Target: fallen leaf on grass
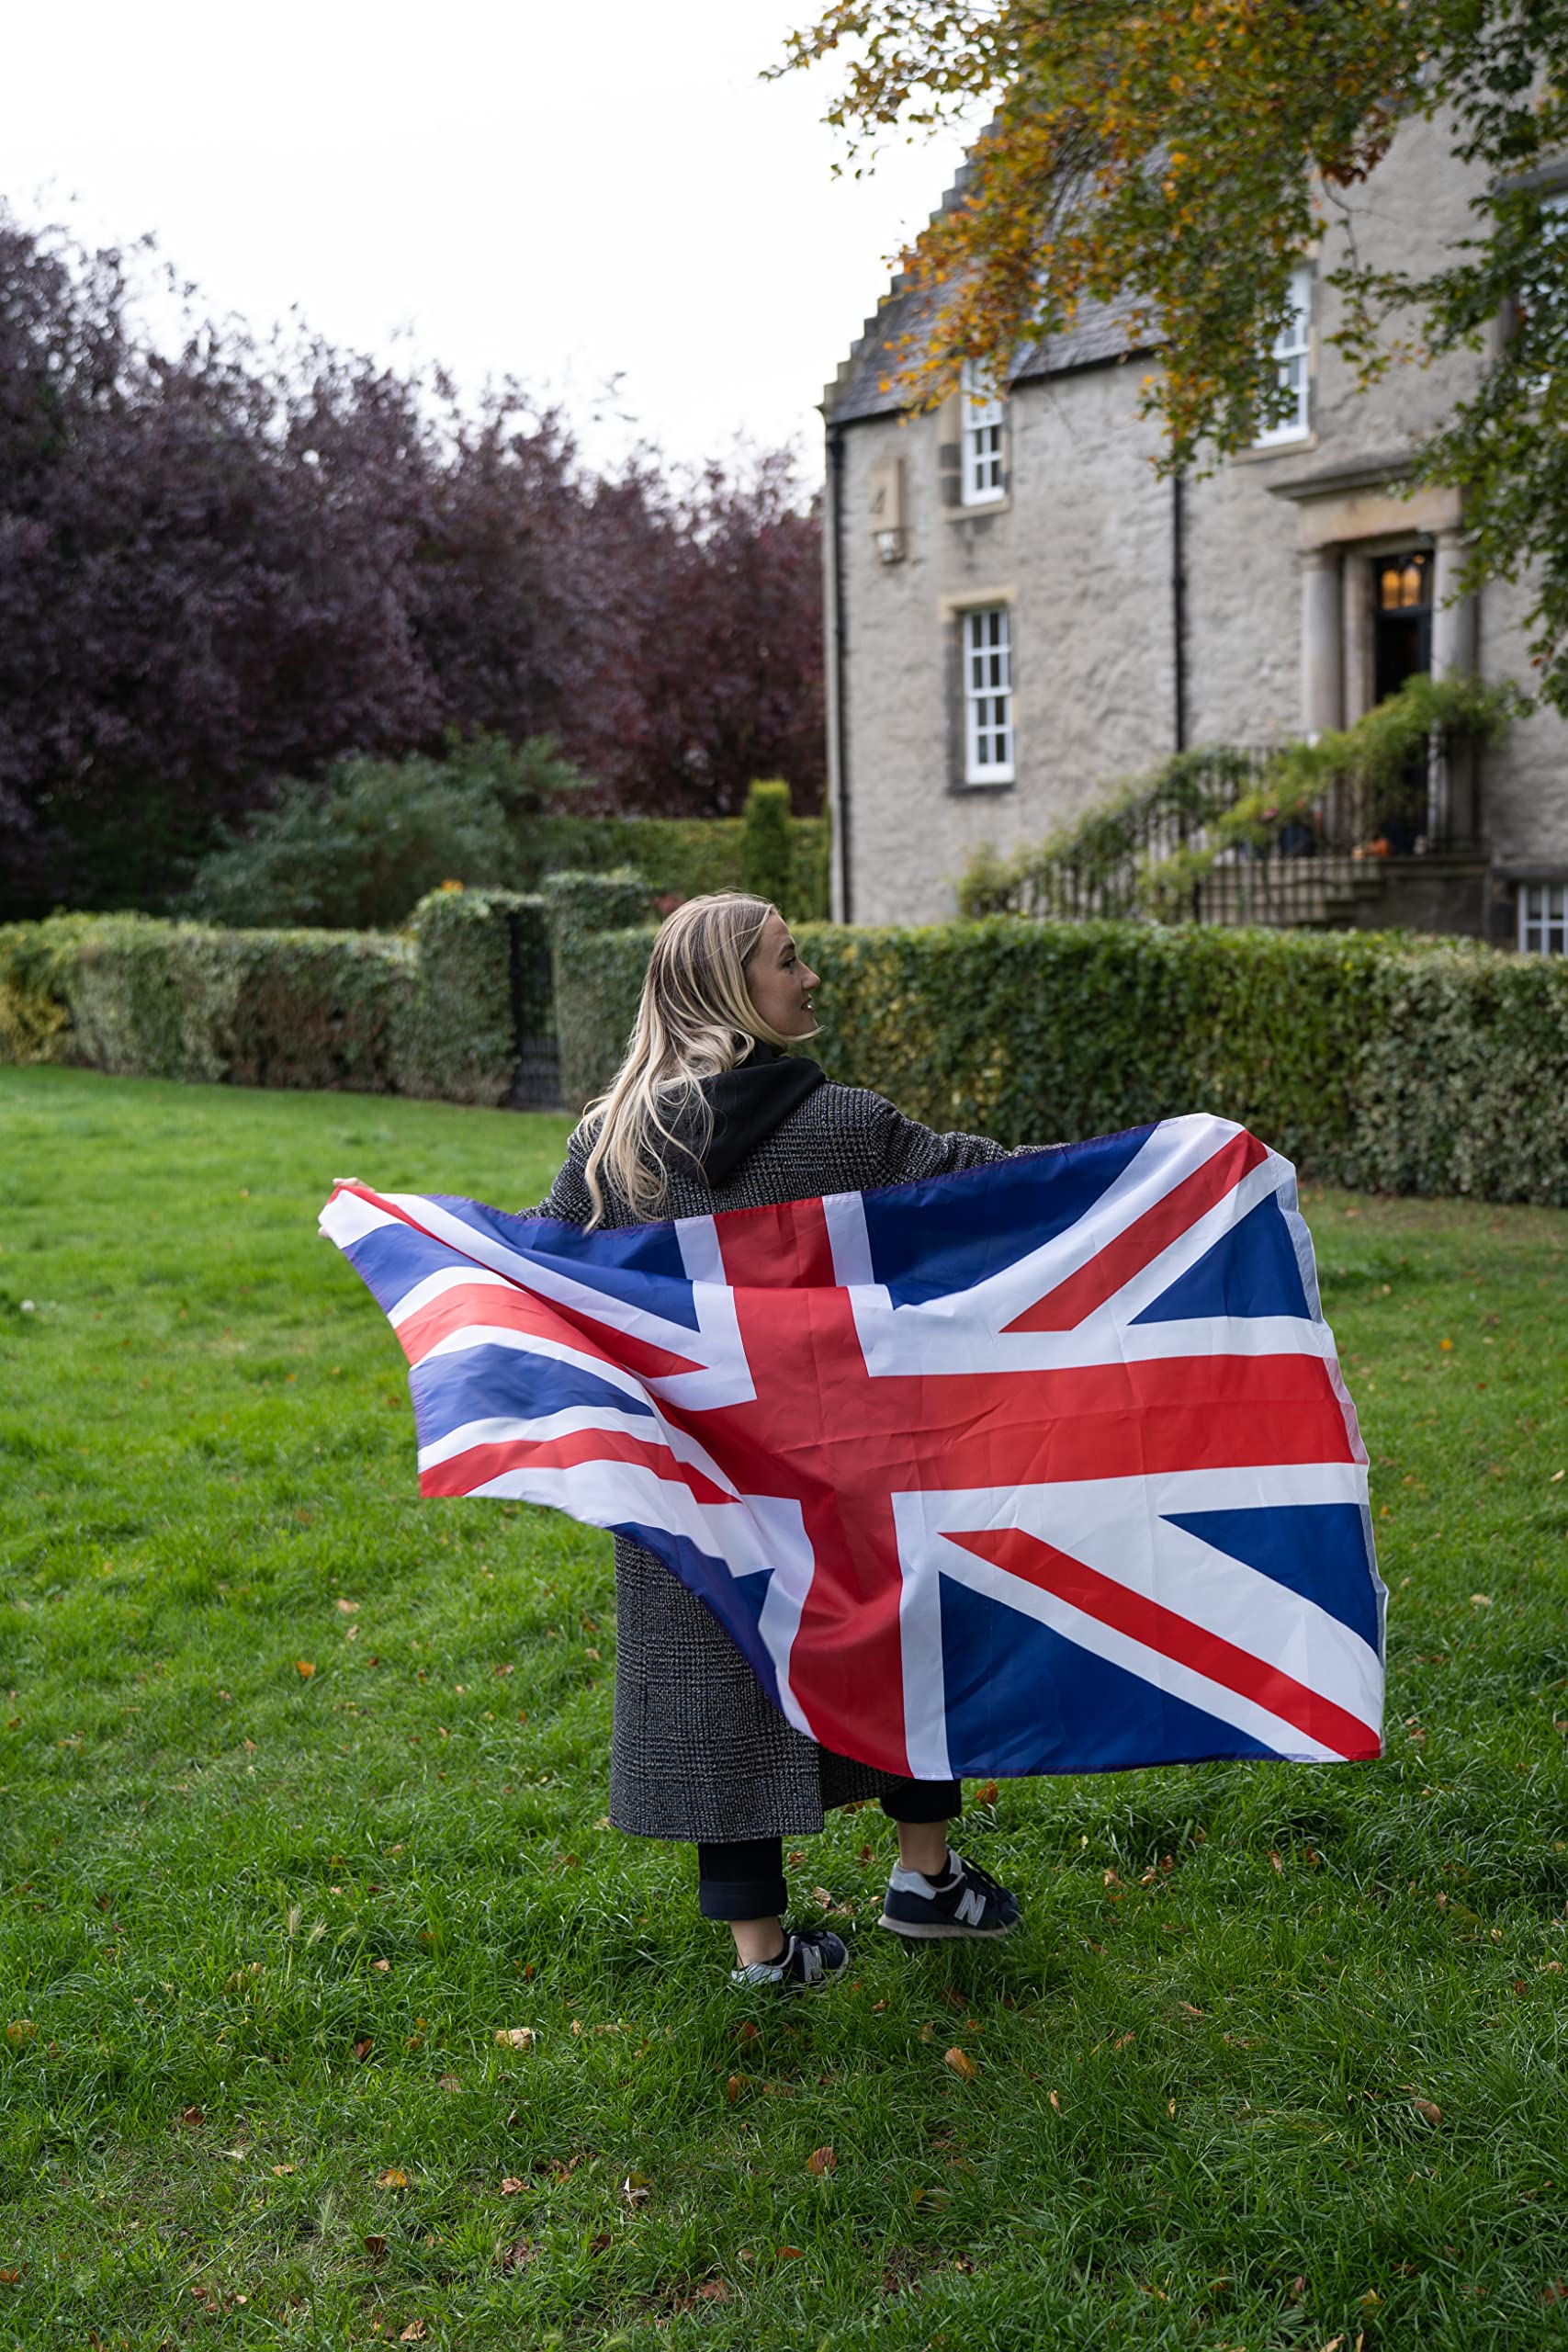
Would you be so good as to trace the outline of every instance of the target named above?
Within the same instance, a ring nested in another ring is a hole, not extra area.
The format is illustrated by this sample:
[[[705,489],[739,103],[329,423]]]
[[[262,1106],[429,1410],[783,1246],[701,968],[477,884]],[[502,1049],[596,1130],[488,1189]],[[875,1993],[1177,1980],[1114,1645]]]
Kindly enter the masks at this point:
[[[782,2245],[777,2248],[776,2258],[781,2261],[803,2258],[803,2249],[791,2245]]]
[[[274,2177],[278,2177],[293,2175],[296,2168],[293,2163],[287,2163],[273,2165],[272,2170]]]
[[[8,2286],[17,2286],[21,2281],[25,2266],[19,2267],[0,2269],[0,2285]]]
[[[651,2196],[653,2184],[649,2177],[638,2171],[632,2171],[624,2178],[622,2185],[622,2195],[628,2206],[636,2210],[646,2204]]]
[[[313,1677],[317,1670],[314,1663],[304,1659],[298,1659],[296,1663],[296,1671],[302,1679],[308,1679]]]
[[[455,2074],[446,2073],[438,2077],[438,2087],[449,2093],[456,2093],[461,2089],[460,2079]]]
[[[1271,1849],[1269,1852],[1269,1860],[1272,1867],[1276,1872],[1282,1873],[1283,1866],[1281,1859],[1278,1851]]]
[[[726,2087],[727,2103],[734,2104],[739,2098],[742,2086],[741,2076],[732,2073],[727,2079]]]
[[[8,2022],[5,2030],[5,2036],[7,2042],[13,2049],[21,2049],[37,2038],[38,2028],[35,2022],[29,2019],[20,2019]]]
[[[812,2152],[807,2160],[807,2169],[815,2176],[819,2177],[835,2169],[837,2163],[836,2154],[832,2146],[821,2146]]]
[[[373,2052],[374,2044],[371,2037],[366,2036],[355,2041],[353,2046],[353,2052],[355,2060],[362,2064],[368,2060]]]
[[[976,1791],[975,1802],[979,1805],[992,1807],[997,1804],[998,1792],[997,1781],[991,1780],[984,1783],[980,1789]]]
[[[181,2109],[180,2121],[188,2128],[197,2128],[204,2124],[206,2120],[204,2113],[197,2107],[192,2106]]]
[[[391,1964],[389,1959],[381,1958],[374,1961],[371,1964],[374,1973],[389,1973]]]
[[[370,2234],[364,2237],[363,2244],[373,2264],[378,2264],[384,2258],[386,2248],[386,2240],[383,2234]]]
[[[1541,2294],[1541,2301],[1549,2303],[1568,2301],[1568,2285],[1561,2276],[1549,2282]],[[9,2274],[13,2279],[18,2274]]]
[[[409,2184],[409,2177],[404,2171],[397,2167],[389,2167],[377,2177],[378,2185],[385,2188],[406,2188]]]
[[[1061,2110],[1061,2104],[1058,2093],[1054,2089],[1048,2093],[1049,2102],[1055,2111],[1060,2114]]]
[[[532,2047],[536,2038],[536,2030],[530,2026],[496,2030],[495,2041],[498,2045],[524,2051]]]
[[[427,2335],[426,2323],[420,2319],[415,2319],[402,2330],[399,2340],[405,2343],[424,2341]]]
[[[697,2290],[698,2299],[723,2302],[728,2299],[729,2290],[723,2280],[710,2280],[702,2284]]]
[[[964,2081],[974,2081],[977,2071],[974,2062],[964,2051],[955,2045],[944,2052],[944,2063]]]
[[[518,2177],[505,2177],[501,2183],[501,2195],[511,2196],[524,2191],[527,2186],[526,2178]]]
[[[754,2045],[761,2038],[761,2030],[752,2020],[744,2020],[736,2027],[734,2038],[737,2041],[744,2046]]]
[[[1430,2125],[1435,2127],[1441,2123],[1442,2114],[1440,2108],[1435,2103],[1426,2098],[1416,2098],[1413,2102],[1416,2111]]]
[[[358,1612],[360,1603],[341,1597],[336,1600],[335,1605],[338,1611],[345,1615],[353,1615]]]
[[[509,2275],[522,2268],[534,2258],[536,2249],[532,2242],[525,2239],[519,2239],[504,2246],[497,2256],[498,2267],[504,2273]]]

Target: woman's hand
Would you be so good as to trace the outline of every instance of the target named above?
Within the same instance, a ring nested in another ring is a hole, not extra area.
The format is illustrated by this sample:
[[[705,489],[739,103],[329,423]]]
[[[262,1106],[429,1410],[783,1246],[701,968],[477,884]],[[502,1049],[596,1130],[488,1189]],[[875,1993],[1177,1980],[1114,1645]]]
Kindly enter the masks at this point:
[[[334,1189],[361,1184],[362,1181],[353,1176],[335,1176],[332,1181]]]

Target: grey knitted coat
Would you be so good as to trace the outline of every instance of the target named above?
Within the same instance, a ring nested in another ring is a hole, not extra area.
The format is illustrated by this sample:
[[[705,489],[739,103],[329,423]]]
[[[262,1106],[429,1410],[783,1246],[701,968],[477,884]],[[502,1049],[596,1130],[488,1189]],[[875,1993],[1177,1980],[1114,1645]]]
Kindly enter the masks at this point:
[[[645,1547],[615,1538],[616,1645],[610,1817],[624,1831],[655,1838],[719,1841],[819,1831],[828,1808],[883,1792],[888,1776],[823,1748],[789,1724],[769,1701],[743,1657],[709,1611]],[[984,1137],[932,1132],[869,1091],[823,1083],[795,1109],[713,1190],[693,1167],[672,1174],[668,1216],[697,1216],[931,1178],[1008,1156],[1002,1147]],[[588,1145],[579,1129],[547,1199],[530,1214],[586,1225],[592,1210],[582,1175]],[[637,1223],[611,1196],[605,1225]]]

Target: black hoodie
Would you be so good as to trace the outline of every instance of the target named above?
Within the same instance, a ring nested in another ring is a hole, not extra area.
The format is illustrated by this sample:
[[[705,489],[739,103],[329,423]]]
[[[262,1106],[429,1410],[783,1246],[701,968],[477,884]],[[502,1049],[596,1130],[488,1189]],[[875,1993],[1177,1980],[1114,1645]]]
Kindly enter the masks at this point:
[[[826,1078],[816,1062],[786,1054],[771,1045],[759,1040],[742,1061],[729,1070],[701,1081],[702,1091],[713,1113],[712,1136],[705,1148],[697,1152],[681,1145],[699,1165],[710,1189],[723,1185],[739,1165]]]

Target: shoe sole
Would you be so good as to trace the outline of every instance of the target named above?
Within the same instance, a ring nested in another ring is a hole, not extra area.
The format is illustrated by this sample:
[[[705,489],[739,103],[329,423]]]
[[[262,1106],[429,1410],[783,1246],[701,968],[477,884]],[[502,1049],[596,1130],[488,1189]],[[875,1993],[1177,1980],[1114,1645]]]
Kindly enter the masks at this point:
[[[968,1939],[996,1940],[1010,1934],[1022,1922],[1021,1917],[999,1927],[987,1928],[956,1923],[918,1924],[898,1920],[884,1914],[877,1925],[908,1940]]]

